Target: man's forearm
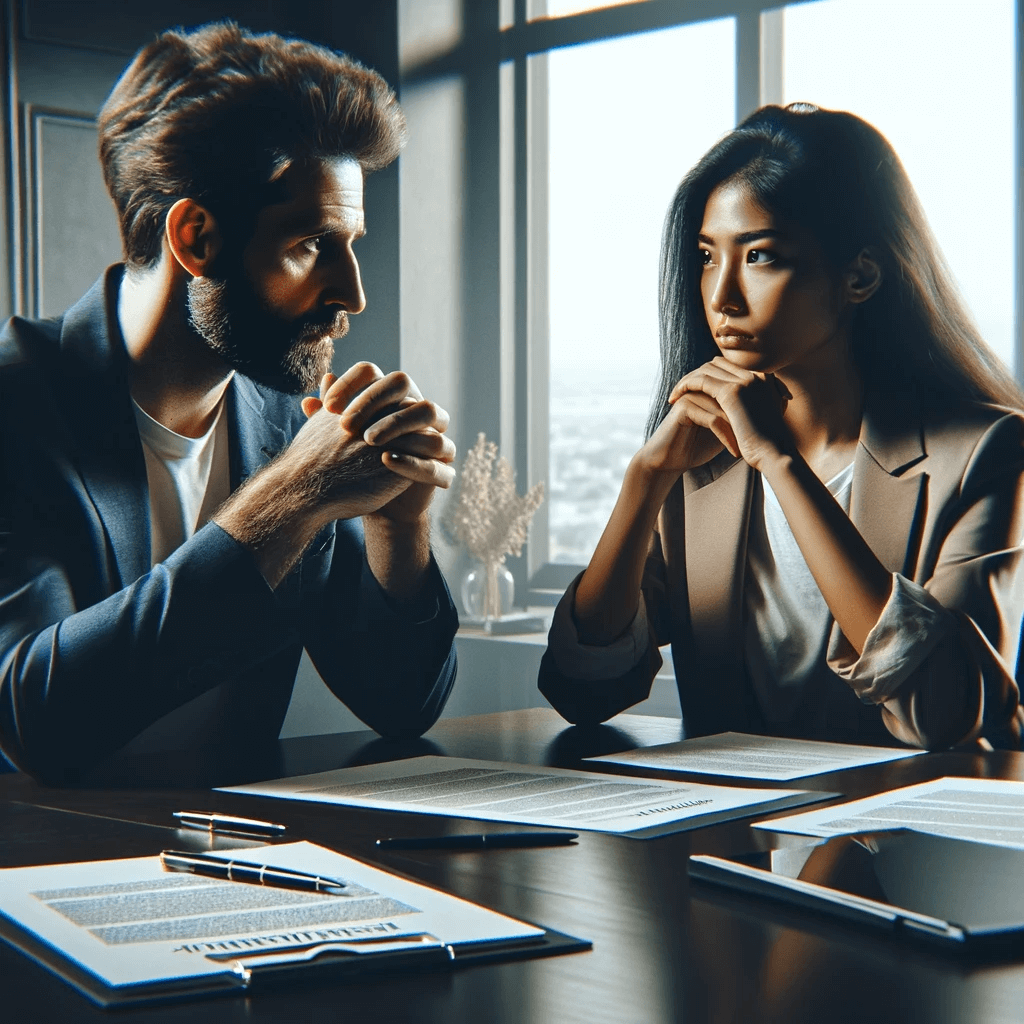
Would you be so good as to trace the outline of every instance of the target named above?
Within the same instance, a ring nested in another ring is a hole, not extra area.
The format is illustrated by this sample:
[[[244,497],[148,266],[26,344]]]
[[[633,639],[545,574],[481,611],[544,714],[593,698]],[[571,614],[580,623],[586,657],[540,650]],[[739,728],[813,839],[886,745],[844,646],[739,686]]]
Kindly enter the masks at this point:
[[[252,552],[260,571],[273,590],[278,586],[319,531],[333,520],[357,518],[389,501],[409,487],[409,483],[382,465],[380,451],[340,434],[339,451],[325,461],[322,440],[305,438],[301,432],[286,451],[244,483],[214,514],[213,521]],[[337,418],[319,412],[328,426]],[[327,440],[336,442],[331,430]]]
[[[308,498],[297,488],[287,486],[278,466],[271,465],[245,483],[215,513],[213,520],[232,537],[251,551],[261,574],[272,589],[276,589],[317,533],[322,524],[319,519],[310,513]]]
[[[395,521],[379,515],[368,515],[363,518],[366,554],[371,571],[388,596],[398,601],[411,601],[419,595],[426,581],[430,557],[430,525],[428,515],[424,513],[411,522]]]

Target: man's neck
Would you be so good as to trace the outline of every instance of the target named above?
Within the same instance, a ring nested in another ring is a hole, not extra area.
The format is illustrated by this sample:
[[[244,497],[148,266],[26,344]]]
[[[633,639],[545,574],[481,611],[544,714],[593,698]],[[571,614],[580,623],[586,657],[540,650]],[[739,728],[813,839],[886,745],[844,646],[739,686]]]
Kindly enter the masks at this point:
[[[118,318],[130,361],[130,386],[132,397],[146,413],[172,431],[187,437],[201,437],[210,426],[234,372],[195,334],[188,321],[185,300],[186,279],[165,258],[155,267],[140,273],[127,271],[122,278],[118,300]]]

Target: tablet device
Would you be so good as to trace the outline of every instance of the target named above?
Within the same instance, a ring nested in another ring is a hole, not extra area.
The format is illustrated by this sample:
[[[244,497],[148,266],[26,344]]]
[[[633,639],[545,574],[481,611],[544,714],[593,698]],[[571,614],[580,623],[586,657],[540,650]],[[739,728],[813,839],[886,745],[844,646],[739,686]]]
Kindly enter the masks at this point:
[[[836,917],[958,948],[977,948],[984,945],[1024,942],[1024,850],[900,830],[834,837],[797,850],[787,848],[738,860],[696,854],[689,859],[690,877],[747,893],[761,895]]]

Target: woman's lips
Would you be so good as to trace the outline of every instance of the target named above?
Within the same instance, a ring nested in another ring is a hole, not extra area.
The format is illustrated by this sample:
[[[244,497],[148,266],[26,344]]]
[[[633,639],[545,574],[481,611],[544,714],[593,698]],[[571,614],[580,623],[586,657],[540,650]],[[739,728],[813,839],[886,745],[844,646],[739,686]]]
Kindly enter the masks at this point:
[[[755,339],[753,335],[748,332],[731,329],[716,331],[716,340],[719,347],[725,349],[748,348]]]

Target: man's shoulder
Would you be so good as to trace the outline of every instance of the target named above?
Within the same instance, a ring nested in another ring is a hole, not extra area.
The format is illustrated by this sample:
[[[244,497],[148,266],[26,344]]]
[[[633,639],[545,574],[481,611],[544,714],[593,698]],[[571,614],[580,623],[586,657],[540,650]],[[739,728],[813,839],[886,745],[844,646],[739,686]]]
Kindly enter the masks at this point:
[[[6,373],[19,368],[44,365],[58,358],[63,317],[41,320],[33,320],[21,317],[11,317],[0,330],[0,372]]]

